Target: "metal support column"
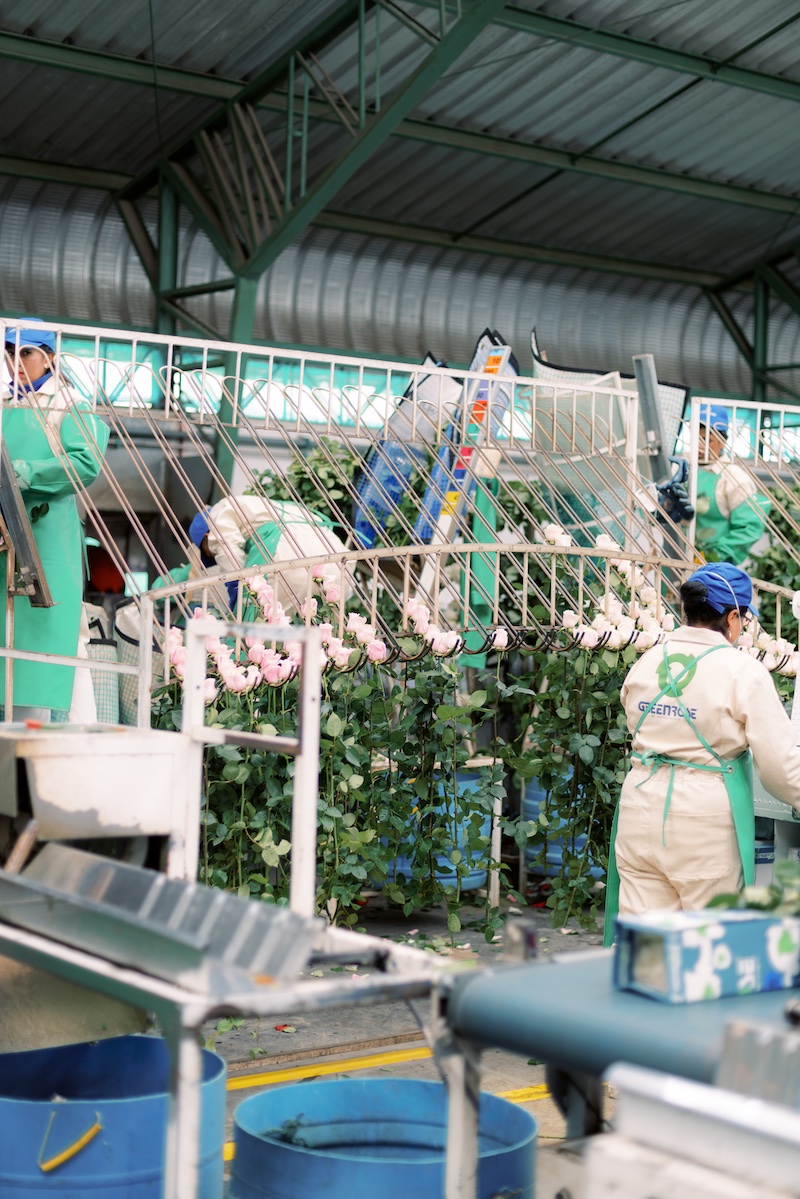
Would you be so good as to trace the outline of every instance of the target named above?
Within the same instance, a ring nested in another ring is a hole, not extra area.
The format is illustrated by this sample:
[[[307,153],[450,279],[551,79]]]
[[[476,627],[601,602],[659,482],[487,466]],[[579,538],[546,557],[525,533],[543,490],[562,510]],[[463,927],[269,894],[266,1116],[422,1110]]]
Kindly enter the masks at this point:
[[[177,286],[178,242],[178,198],[176,192],[162,173],[159,188],[158,265],[156,297],[156,329],[159,334],[174,335],[176,328],[175,316],[162,306],[162,298],[164,294],[174,292]]]
[[[765,280],[758,276],[755,280],[755,292],[754,315],[752,399],[754,403],[763,403],[766,398],[766,384],[765,373],[767,368],[768,354],[769,292],[769,287]]]
[[[215,449],[215,461],[225,479],[231,483],[234,465],[233,447],[238,441],[238,405],[241,399],[241,380],[245,367],[245,356],[239,351],[232,351],[225,354],[223,367],[225,380],[220,407],[219,417],[227,435],[227,440],[218,432]],[[247,343],[252,341],[256,302],[259,280],[238,277],[235,286],[229,333],[229,340],[236,343]],[[215,488],[215,500],[222,498],[219,489]]]

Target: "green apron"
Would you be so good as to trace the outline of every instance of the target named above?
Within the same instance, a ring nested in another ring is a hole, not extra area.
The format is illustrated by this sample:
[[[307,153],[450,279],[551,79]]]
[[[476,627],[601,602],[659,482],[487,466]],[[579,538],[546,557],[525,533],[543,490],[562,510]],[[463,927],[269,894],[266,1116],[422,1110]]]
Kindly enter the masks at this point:
[[[326,516],[310,509],[308,517],[301,519],[296,516],[293,503],[288,516],[283,517],[280,525],[274,521],[268,521],[257,528],[255,537],[248,538],[245,544],[246,561],[245,565],[249,566],[266,564],[272,561],[281,538],[286,528],[292,525],[311,525],[333,531],[333,521]],[[278,511],[282,508],[282,501],[271,501]]]
[[[752,885],[755,871],[755,821],[753,797],[752,756],[749,749],[735,759],[722,759],[701,734],[692,720],[677,690],[677,683],[704,658],[715,651],[734,648],[727,645],[713,646],[696,657],[674,677],[671,672],[666,642],[663,651],[667,683],[642,713],[634,731],[635,736],[645,718],[659,701],[668,694],[673,698],[701,745],[715,760],[715,764],[695,763],[673,758],[655,751],[633,752],[631,756],[652,769],[649,778],[661,767],[669,767],[670,775],[661,826],[665,829],[672,796],[675,768],[679,767],[721,774],[729,800],[735,829],[745,885]],[[616,864],[615,847],[619,808],[617,804],[612,826],[605,900],[604,945],[613,944],[619,900],[619,876]]]
[[[26,596],[14,599],[14,648],[75,657],[77,653],[84,585],[84,560],[83,535],[72,479],[50,445],[42,423],[42,415],[28,406],[9,406],[3,409],[2,432],[11,460],[22,463],[20,486],[27,513],[40,509],[32,529],[55,606],[48,608],[33,608]],[[72,469],[83,484],[88,486],[98,475],[109,434],[105,425],[92,415],[88,406],[76,402],[71,409],[81,411],[79,420],[67,409],[61,418],[59,439]],[[74,668],[20,660],[14,662],[13,704],[68,711],[71,705]],[[0,670],[0,702],[5,702],[4,672]],[[42,409],[52,397],[38,392]],[[5,645],[5,620],[0,628],[0,644]],[[0,557],[0,569],[5,570],[5,554]]]
[[[738,564],[745,560],[752,546],[762,536],[771,504],[767,497],[757,494],[733,511],[738,514],[736,522],[731,518],[723,515],[716,501],[716,491],[720,476],[707,468],[700,468],[698,472],[696,510],[696,544],[708,561],[727,561]]]

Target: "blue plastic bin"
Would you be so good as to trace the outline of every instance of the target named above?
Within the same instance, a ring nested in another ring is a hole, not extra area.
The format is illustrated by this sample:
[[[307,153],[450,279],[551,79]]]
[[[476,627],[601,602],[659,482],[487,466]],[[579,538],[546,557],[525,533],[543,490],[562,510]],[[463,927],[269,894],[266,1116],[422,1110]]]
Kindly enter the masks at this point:
[[[91,1043],[0,1055],[0,1199],[30,1199],[31,1195],[51,1195],[66,1199],[162,1199],[167,1114],[168,1050],[163,1039],[146,1036],[128,1036]],[[198,1199],[222,1199],[226,1064],[218,1055],[204,1050],[204,1078],[201,1095],[201,1176]]]
[[[545,803],[547,792],[541,787],[538,779],[534,778],[526,786],[523,801],[523,816],[526,821],[537,822]],[[550,878],[557,877],[562,869],[564,840],[555,835],[548,835],[545,862],[545,877]],[[579,855],[584,852],[587,842],[587,835],[583,834],[575,838],[571,847],[574,854]],[[540,851],[539,847],[529,845],[524,852],[527,865],[534,863]],[[599,865],[592,863],[590,872],[593,879],[598,880],[604,878],[604,871]],[[537,871],[541,869],[541,862],[536,862]],[[570,778],[572,774],[571,767],[566,777]]]
[[[448,854],[436,854],[436,875],[443,886],[456,885],[459,877]],[[488,870],[474,865],[461,879],[461,891],[469,891],[486,886]],[[386,881],[393,882],[400,873],[411,876],[411,859],[405,855],[399,855],[389,865],[389,872]],[[456,773],[456,782],[459,795],[478,790],[478,780],[472,772],[460,771]],[[491,837],[491,813],[486,813],[482,823],[481,834],[487,838]],[[464,855],[466,841],[459,828],[456,847]],[[436,807],[443,813],[448,806],[444,802]],[[487,843],[487,858],[490,851]],[[440,786],[440,795],[444,789]]]
[[[442,1083],[412,1080],[346,1079],[287,1086],[250,1097],[238,1106],[234,1118],[236,1149],[227,1199],[349,1199],[440,1199],[444,1192],[447,1097]],[[530,1114],[506,1100],[483,1093],[480,1104],[478,1199],[505,1195],[528,1199],[534,1197],[536,1122]]]

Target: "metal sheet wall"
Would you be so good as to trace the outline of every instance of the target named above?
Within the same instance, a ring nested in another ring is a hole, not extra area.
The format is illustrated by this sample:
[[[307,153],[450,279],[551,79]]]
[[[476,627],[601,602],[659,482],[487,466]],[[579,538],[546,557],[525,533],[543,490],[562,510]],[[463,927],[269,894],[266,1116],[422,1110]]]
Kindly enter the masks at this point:
[[[696,289],[399,243],[312,228],[284,254],[261,282],[255,336],[261,340],[418,361],[428,349],[456,364],[468,361],[475,338],[487,324],[500,330],[516,348],[524,373],[530,369],[529,335],[534,324],[552,362],[628,371],[632,353],[648,351],[656,355],[661,376],[700,390],[748,391],[750,374],[709,304]],[[109,197],[102,193],[12,179],[0,186],[0,310],[127,327],[151,327],[153,306],[148,282]],[[187,225],[181,237],[181,283],[189,284],[228,273],[203,235]],[[771,357],[786,362],[800,360],[800,328],[787,309],[779,309],[771,329]],[[227,326],[230,292],[194,301],[194,311],[224,331]],[[751,301],[743,295],[733,305],[744,328],[751,326]]]

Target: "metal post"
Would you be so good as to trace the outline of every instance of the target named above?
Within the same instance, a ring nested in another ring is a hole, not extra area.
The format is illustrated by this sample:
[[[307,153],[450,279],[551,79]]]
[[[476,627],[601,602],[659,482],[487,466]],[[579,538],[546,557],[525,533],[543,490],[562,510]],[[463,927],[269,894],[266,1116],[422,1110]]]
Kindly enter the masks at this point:
[[[480,1051],[477,1046],[456,1038],[439,1017],[438,1024],[441,1035],[434,1045],[435,1060],[446,1085],[448,1099],[446,1145],[444,1199],[476,1199],[477,1189],[479,1146],[480,1062]]]
[[[153,660],[153,630],[154,606],[151,598],[144,596],[140,598],[140,631],[137,712],[137,728],[151,728],[151,691]]]
[[[767,368],[768,356],[769,292],[769,287],[763,278],[757,275],[755,281],[752,386],[752,398],[754,403],[763,403],[766,399],[766,385],[764,374]]]
[[[689,487],[689,494],[691,505],[696,510],[698,486],[698,479],[700,448],[700,424],[699,420],[700,406],[698,400],[692,400],[690,411],[690,434],[689,457],[690,466]],[[696,516],[693,516],[686,531],[687,540],[694,548],[696,532]]]
[[[626,410],[625,433],[625,457],[631,478],[636,478],[638,473],[638,456],[639,405],[638,396],[625,396]],[[626,512],[626,529],[625,548],[629,551],[636,551],[637,547],[635,537],[636,529],[634,507],[635,500],[633,490],[628,488],[625,502]]]
[[[197,875],[199,860],[199,837],[204,747],[202,736],[205,719],[204,691],[206,672],[205,638],[219,632],[218,622],[211,620],[192,620],[187,622],[186,635],[187,654],[183,687],[183,702],[181,718],[181,733],[186,741],[186,756],[183,774],[184,794],[182,802],[174,806],[179,815],[174,821],[169,844],[166,873],[170,877],[194,881]]]
[[[294,99],[295,59],[293,54],[289,62],[287,92],[286,155],[284,173],[284,214],[288,213],[292,206],[292,173],[294,148],[293,144],[294,134]]]
[[[159,334],[174,335],[176,328],[175,317],[162,308],[161,301],[163,294],[174,290],[177,286],[178,242],[178,196],[163,173],[159,182],[158,270],[156,304],[156,329]]]
[[[227,440],[217,433],[214,457],[217,465],[226,481],[231,484],[235,462],[233,446],[238,442],[238,419],[237,410],[241,397],[241,380],[244,373],[244,356],[231,350],[224,355],[223,373],[225,380],[220,404],[219,419],[227,435]],[[230,340],[239,343],[252,341],[259,280],[237,277],[235,285],[232,311],[230,322]],[[215,500],[222,498],[222,490],[215,486]]]
[[[12,593],[14,583],[15,557],[13,547],[9,545],[6,549],[6,600],[5,623],[5,646],[10,649],[14,648],[14,608],[15,600]],[[13,721],[13,687],[14,659],[7,657],[4,664],[4,715],[6,723]]]
[[[163,1195],[163,1199],[197,1199],[199,1180],[199,1157],[201,1141],[201,1087],[203,1075],[202,1047],[197,1031],[182,1026],[179,1011],[167,1018],[161,1016],[162,1030],[170,1050],[170,1070]]]
[[[366,39],[366,0],[359,0],[358,19],[358,75],[359,97],[359,128],[363,129],[366,119],[366,51],[365,47]]]
[[[499,863],[501,855],[501,830],[502,800],[501,796],[495,796],[493,807],[491,841],[491,854],[493,862]],[[500,868],[491,870],[489,885],[489,903],[491,908],[498,908],[500,901]]]
[[[301,747],[295,759],[294,798],[292,810],[290,900],[290,909],[298,915],[314,916],[316,911],[316,863],[319,781],[320,689],[318,672],[309,668],[310,663],[318,663],[322,650],[320,630],[308,627],[303,645],[300,694],[299,727],[298,734]]]

